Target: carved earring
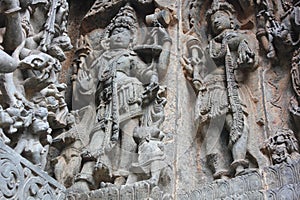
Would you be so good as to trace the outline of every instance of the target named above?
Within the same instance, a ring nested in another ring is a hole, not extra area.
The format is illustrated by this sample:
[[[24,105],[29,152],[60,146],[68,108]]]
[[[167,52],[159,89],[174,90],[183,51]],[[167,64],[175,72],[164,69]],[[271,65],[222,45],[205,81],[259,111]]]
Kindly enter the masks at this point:
[[[103,49],[107,50],[111,47],[109,47],[110,39],[105,39],[101,41],[101,45],[103,48]]]
[[[235,29],[235,26],[233,20],[231,20],[230,24],[230,28],[233,29]]]
[[[133,44],[131,42],[128,47],[129,50],[133,50]]]
[[[133,38],[131,38],[130,40],[129,47],[128,45],[129,50],[132,50],[133,48]]]

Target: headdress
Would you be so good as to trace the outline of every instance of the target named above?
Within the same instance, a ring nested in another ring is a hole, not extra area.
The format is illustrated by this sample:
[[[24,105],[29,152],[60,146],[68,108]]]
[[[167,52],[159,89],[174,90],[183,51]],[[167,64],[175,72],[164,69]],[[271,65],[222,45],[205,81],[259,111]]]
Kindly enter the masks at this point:
[[[110,23],[106,28],[104,35],[105,38],[108,38],[113,30],[118,27],[124,27],[128,29],[134,34],[136,33],[137,29],[137,19],[135,11],[129,4],[126,4],[125,6],[121,8],[117,15],[112,19]]]
[[[232,15],[235,14],[235,10],[233,6],[229,3],[225,1],[227,0],[213,0],[213,2],[210,9],[207,11],[206,16],[207,21],[210,21],[211,16],[217,12],[218,11],[222,11],[226,13],[232,18]]]

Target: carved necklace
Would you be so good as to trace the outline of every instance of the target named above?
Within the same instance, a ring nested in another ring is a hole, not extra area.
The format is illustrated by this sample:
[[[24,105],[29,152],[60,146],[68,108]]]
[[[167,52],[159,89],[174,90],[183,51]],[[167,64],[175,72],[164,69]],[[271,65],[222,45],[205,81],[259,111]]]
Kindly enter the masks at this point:
[[[219,61],[225,61],[225,68],[227,85],[227,89],[229,104],[231,106],[231,110],[233,119],[230,132],[230,137],[229,146],[233,147],[232,146],[241,136],[243,132],[244,126],[244,119],[241,101],[240,102],[238,91],[238,86],[235,77],[234,72],[237,63],[232,58],[228,44],[228,41],[234,37],[236,37],[235,33],[231,31],[225,31],[216,37],[215,36],[214,40],[210,41],[209,50],[210,55],[214,60]],[[217,52],[216,48],[214,41],[221,41],[221,47]]]

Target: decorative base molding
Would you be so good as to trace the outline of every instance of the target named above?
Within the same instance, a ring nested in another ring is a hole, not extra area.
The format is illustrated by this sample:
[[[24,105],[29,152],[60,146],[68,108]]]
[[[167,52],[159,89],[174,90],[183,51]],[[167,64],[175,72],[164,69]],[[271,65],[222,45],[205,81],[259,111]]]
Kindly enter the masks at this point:
[[[179,195],[179,199],[184,199],[199,200],[203,199],[207,200],[212,199],[254,199],[258,200],[267,199],[273,200],[280,199],[293,199],[295,200],[300,199],[300,160],[296,160],[289,164],[280,164],[264,168],[263,170],[255,170],[243,175],[227,180],[220,179],[213,182],[204,186],[197,190],[191,191],[185,194]]]
[[[142,181],[131,185],[118,186],[114,187],[109,187],[96,190],[86,193],[77,194],[73,193],[68,193],[67,195],[67,199],[72,200],[79,200],[100,199],[120,200],[149,199],[156,199],[154,200],[163,199],[172,199],[171,195],[170,194],[166,194],[157,186],[153,187],[148,183],[146,181]]]

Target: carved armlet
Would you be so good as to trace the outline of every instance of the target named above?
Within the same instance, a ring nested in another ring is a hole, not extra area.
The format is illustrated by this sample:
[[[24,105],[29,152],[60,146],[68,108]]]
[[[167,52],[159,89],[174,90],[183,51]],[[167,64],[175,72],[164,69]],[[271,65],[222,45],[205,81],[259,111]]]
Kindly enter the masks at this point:
[[[5,15],[9,15],[19,12],[21,9],[21,7],[17,6],[17,7],[9,9],[4,12]]]

